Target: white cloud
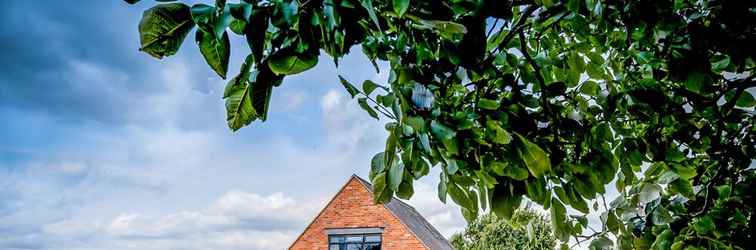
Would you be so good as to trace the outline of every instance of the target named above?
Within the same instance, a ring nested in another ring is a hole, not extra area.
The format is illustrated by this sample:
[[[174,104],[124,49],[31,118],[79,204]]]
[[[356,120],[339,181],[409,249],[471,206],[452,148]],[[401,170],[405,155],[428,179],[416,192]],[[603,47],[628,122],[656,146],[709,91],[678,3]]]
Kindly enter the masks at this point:
[[[218,199],[208,208],[198,211],[182,211],[157,217],[151,217],[132,213],[122,214],[114,218],[106,227],[106,231],[114,236],[129,238],[170,238],[177,237],[182,238],[187,235],[205,234],[217,231],[232,232],[251,230],[277,232],[292,230],[292,226],[308,219],[317,211],[314,205],[321,202],[297,202],[281,193],[276,193],[265,196],[253,193],[238,191],[229,191]]]
[[[334,89],[330,89],[323,97],[321,100],[321,107],[324,113],[327,114],[333,112],[336,107],[342,102],[342,94],[338,91]]]
[[[219,197],[214,203],[205,209],[196,211],[181,211],[160,216],[150,216],[137,213],[125,213],[114,217],[106,223],[86,221],[86,219],[74,220],[68,219],[42,226],[42,231],[48,238],[60,240],[68,244],[107,249],[251,249],[281,249],[290,244],[300,232],[291,226],[307,223],[318,211],[325,201],[325,197],[316,201],[302,202],[278,192],[268,195],[232,190]],[[15,244],[22,243],[17,238]],[[39,237],[30,235],[26,237]]]

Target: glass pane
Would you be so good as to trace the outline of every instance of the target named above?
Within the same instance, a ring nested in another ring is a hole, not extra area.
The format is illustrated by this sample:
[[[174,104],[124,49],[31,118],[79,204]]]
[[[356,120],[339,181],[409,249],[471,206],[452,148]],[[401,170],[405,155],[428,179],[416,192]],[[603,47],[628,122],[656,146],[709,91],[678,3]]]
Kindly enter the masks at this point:
[[[365,242],[381,242],[381,236],[379,235],[369,235],[365,236]]]
[[[345,242],[345,238],[342,236],[330,236],[330,242],[333,243],[341,243]]]
[[[339,245],[335,244],[334,244],[330,245],[330,246],[329,250],[340,250],[340,249]]]
[[[373,243],[369,244],[366,244],[365,247],[366,250],[380,250],[381,248],[381,244],[379,243]]]
[[[363,250],[362,248],[362,244],[348,244],[346,249],[349,250]]]
[[[363,242],[363,236],[359,235],[361,236],[347,236],[346,239],[347,242]]]

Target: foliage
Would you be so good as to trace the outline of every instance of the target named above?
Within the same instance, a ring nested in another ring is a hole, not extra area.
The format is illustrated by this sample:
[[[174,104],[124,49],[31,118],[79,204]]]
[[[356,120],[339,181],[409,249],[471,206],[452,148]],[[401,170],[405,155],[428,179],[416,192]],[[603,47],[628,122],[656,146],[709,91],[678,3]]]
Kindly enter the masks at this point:
[[[493,214],[486,214],[469,223],[464,232],[455,234],[451,238],[451,243],[456,250],[488,250],[492,249],[507,250],[551,250],[555,248],[557,241],[552,232],[551,226],[545,217],[531,210],[519,209],[513,213],[511,219],[506,220]]]
[[[348,92],[371,117],[388,119],[385,128],[389,131],[385,151],[376,155],[370,165],[376,201],[385,202],[395,193],[404,198],[412,196],[412,180],[428,175],[430,167],[442,167],[438,195],[443,202],[450,196],[468,220],[476,218],[479,211],[490,211],[509,219],[525,197],[549,210],[557,239],[566,242],[571,236],[580,241],[591,239],[591,248],[646,249],[745,249],[756,234],[754,168],[750,166],[756,154],[753,86],[756,48],[756,13],[753,1],[635,0],[447,0],[260,0],[243,0],[235,4],[217,0],[213,6],[198,4],[190,7],[182,3],[160,3],[145,12],[139,27],[143,51],[158,58],[174,54],[192,27],[197,25],[197,42],[210,67],[225,78],[228,63],[228,30],[245,37],[251,51],[237,76],[229,81],[225,94],[229,128],[236,130],[266,116],[273,88],[280,85],[284,77],[313,68],[322,50],[336,62],[358,43],[369,60],[390,62],[390,76],[387,83],[364,82],[360,88],[341,78]],[[604,226],[593,234],[584,233],[587,223],[586,214],[599,214]],[[620,193],[607,204],[604,195],[612,184]]]

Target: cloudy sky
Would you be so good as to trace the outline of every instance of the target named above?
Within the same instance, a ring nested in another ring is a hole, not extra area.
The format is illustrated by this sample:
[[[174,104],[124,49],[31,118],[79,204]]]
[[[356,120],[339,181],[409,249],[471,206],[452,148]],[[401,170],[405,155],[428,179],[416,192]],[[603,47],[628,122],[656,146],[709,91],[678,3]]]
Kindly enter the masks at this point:
[[[358,49],[343,60],[338,70],[328,58],[322,57],[316,68],[285,80],[282,86],[274,90],[268,121],[232,133],[226,127],[222,91],[224,84],[205,64],[190,35],[178,55],[159,61],[139,52],[137,25],[143,11],[155,2],[147,0],[131,7],[119,0],[97,1],[34,1],[10,0],[0,10],[0,66],[0,229],[0,249],[285,249],[352,173],[367,177],[370,157],[381,150],[385,137],[381,121],[376,121],[360,110],[338,83],[337,73],[356,83],[369,78],[382,83],[387,78],[385,71],[378,75]],[[437,172],[417,183],[415,196],[410,202],[446,236],[461,229],[464,223],[456,207],[439,203],[435,194]],[[242,39],[233,42],[230,76],[235,74],[242,57],[249,52]]]

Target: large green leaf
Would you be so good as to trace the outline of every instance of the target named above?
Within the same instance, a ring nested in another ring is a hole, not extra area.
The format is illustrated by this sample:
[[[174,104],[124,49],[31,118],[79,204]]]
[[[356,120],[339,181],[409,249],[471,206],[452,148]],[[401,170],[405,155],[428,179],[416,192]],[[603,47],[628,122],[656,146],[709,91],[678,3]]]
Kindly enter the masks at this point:
[[[555,197],[553,197],[550,204],[551,210],[550,209],[551,220],[554,230],[555,235],[559,239],[563,241],[567,241],[569,234],[569,229],[566,223],[566,209],[562,203]]]
[[[140,50],[145,52],[154,57],[160,59],[166,56],[174,55],[178,50],[189,31],[193,28],[194,24],[191,19],[190,7],[182,3],[170,3],[168,4],[159,4],[145,11],[139,25],[139,29],[141,46]]]
[[[404,175],[404,167],[405,167],[403,163],[397,160],[398,161],[393,161],[388,171],[388,182],[389,186],[392,190],[397,191],[402,181],[402,179]]]
[[[271,71],[279,75],[291,75],[300,73],[309,69],[313,67],[317,64],[318,60],[317,55],[305,54],[300,54],[292,52],[280,51],[274,54],[269,57],[268,61],[268,65]]]
[[[520,143],[519,152],[521,158],[528,169],[533,176],[539,177],[552,170],[550,160],[548,156],[540,147],[533,143],[528,140],[524,137],[518,133],[515,133],[519,139]]]
[[[251,94],[253,105],[257,113],[258,118],[263,121],[267,120],[267,115],[273,86],[277,85],[282,81],[282,77],[277,76],[272,72],[264,67],[259,69],[251,76],[255,79],[251,79]]]
[[[409,200],[413,195],[414,194],[413,181],[411,177],[408,173],[405,172],[404,181],[402,181],[397,191],[396,190],[396,195],[400,198],[407,200]]]
[[[339,75],[339,78],[341,83],[350,95],[352,99],[353,98],[360,93],[359,89],[356,87],[343,77]]]
[[[371,169],[369,174],[369,178],[371,179],[378,174],[384,172],[385,170],[385,165],[384,161],[385,155],[384,157],[384,152],[379,152],[381,153],[378,153],[372,158],[371,163]]]
[[[257,114],[252,104],[252,99],[250,95],[250,85],[248,81],[253,61],[252,55],[249,55],[243,64],[240,71],[239,75],[230,80],[225,89],[223,98],[226,99],[227,120],[229,128],[235,131],[249,124],[256,119]]]
[[[266,31],[268,28],[268,17],[267,13],[261,10],[253,10],[251,18],[249,24],[245,28],[245,36],[247,43],[251,50],[255,58],[255,62],[260,62],[263,56],[263,52],[265,48],[265,43]]]
[[[222,8],[222,10],[216,7],[203,4],[196,4],[191,7],[191,15],[192,19],[199,29],[204,31],[209,34],[212,34],[214,38],[221,40],[224,33],[233,20],[230,11],[230,6]]]
[[[202,30],[198,30],[196,34],[196,41],[199,47],[201,53],[205,59],[207,64],[222,78],[225,79],[227,73],[230,54],[230,44],[228,35],[225,31],[220,40],[216,39],[213,35]]]
[[[439,200],[443,202],[444,203],[446,203],[446,199],[448,192],[448,188],[447,186],[448,180],[447,176],[445,172],[441,172],[440,175],[440,180],[437,189],[437,194],[439,198]]]
[[[386,173],[380,173],[375,176],[371,179],[372,183],[372,189],[374,201],[376,203],[386,203],[390,201],[393,196],[393,191],[387,186]]]
[[[410,0],[393,0],[393,4],[392,5],[394,10],[400,17],[404,15],[408,8],[410,3]]]
[[[491,209],[497,216],[501,216],[508,219],[511,218],[513,213],[520,205],[522,196],[518,195],[512,194],[509,187],[502,185],[498,185],[491,194]]]
[[[375,8],[373,6],[372,0],[360,0],[361,5],[366,9],[370,18],[379,30],[381,29],[379,21],[375,12]]]
[[[471,209],[473,208],[472,202],[466,191],[461,187],[455,183],[454,184],[453,182],[448,184],[448,192],[453,201],[457,204],[464,208]]]

